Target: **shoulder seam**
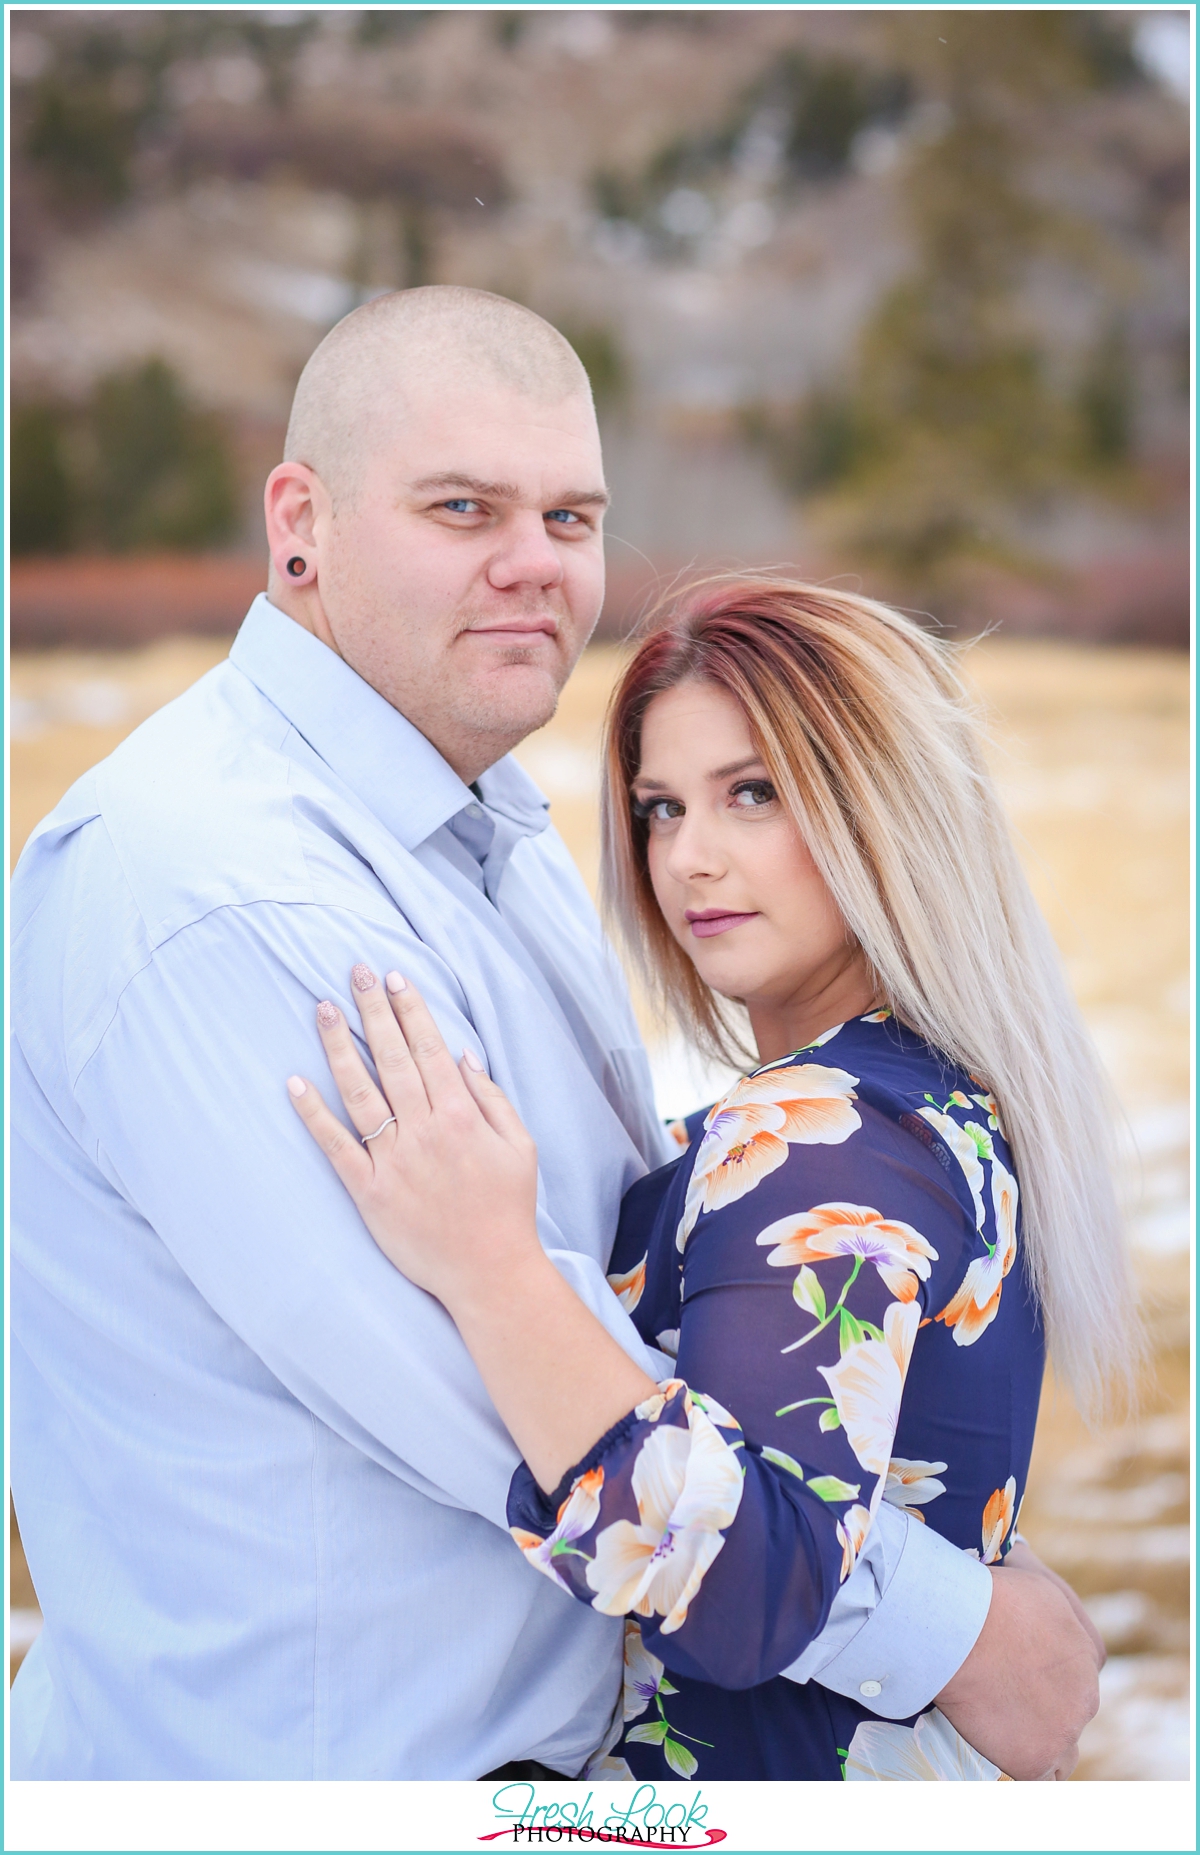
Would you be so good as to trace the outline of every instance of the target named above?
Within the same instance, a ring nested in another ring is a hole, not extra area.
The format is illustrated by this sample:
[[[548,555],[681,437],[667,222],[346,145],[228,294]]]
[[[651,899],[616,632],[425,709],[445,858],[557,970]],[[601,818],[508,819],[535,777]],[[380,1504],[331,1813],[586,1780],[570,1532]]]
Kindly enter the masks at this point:
[[[374,919],[367,912],[341,903],[333,904],[312,899],[300,900],[263,897],[244,902],[220,902],[182,924],[150,949],[148,956],[128,975],[115,999],[109,1016],[99,1031],[91,1048],[69,1078],[69,1086],[73,1096],[86,1069],[95,1058],[113,1025],[129,988],[154,962],[159,953],[189,931],[200,926],[214,915],[222,912],[267,907],[286,908],[335,907],[344,913],[366,921]],[[396,909],[395,914],[413,931],[402,911]]]

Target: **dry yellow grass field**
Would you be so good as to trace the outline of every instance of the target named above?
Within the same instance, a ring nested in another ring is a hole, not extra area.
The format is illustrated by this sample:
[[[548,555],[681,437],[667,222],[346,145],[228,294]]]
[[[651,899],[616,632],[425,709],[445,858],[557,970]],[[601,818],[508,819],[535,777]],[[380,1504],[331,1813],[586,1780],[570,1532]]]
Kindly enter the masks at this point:
[[[1139,1279],[1152,1339],[1152,1362],[1138,1421],[1087,1432],[1065,1396],[1047,1388],[1022,1528],[1086,1597],[1111,1649],[1100,1714],[1086,1734],[1078,1777],[1117,1779],[1186,1778],[1191,1744],[1188,1713],[1189,1215],[1189,722],[1187,662],[1171,653],[988,639],[968,653],[968,670],[990,719],[993,762],[1028,868],[1129,1119],[1122,1165]],[[225,656],[225,643],[174,639],[133,653],[24,655],[13,660],[12,855],[78,774],[113,749],[131,728]],[[587,652],[550,726],[524,744],[519,756],[552,799],[553,817],[590,883],[597,867],[597,752],[602,713],[621,655],[615,646]],[[647,1024],[664,1107],[674,1112],[700,1104],[706,1080],[680,1047]],[[14,1601],[26,1642],[36,1627],[36,1598],[19,1550],[14,1551]]]

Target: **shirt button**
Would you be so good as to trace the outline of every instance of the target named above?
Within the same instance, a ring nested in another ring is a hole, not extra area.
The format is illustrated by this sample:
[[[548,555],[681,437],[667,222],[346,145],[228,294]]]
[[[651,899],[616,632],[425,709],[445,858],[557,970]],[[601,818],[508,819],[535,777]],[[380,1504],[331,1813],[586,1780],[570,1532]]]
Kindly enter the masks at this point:
[[[466,809],[467,816],[473,819],[477,820],[482,818],[483,814],[481,807],[476,804],[471,804]]]
[[[882,1690],[882,1683],[877,1680],[867,1680],[860,1684],[860,1693],[864,1698],[872,1699],[878,1696]]]

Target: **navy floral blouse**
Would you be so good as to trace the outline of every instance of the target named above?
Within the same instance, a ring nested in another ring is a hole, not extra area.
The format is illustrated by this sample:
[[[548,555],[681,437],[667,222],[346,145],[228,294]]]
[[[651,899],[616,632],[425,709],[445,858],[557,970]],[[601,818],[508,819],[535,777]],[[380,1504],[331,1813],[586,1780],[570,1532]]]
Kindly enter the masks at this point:
[[[626,1194],[609,1279],[646,1341],[677,1358],[678,1374],[609,1431],[548,1497],[522,1464],[509,1490],[509,1525],[528,1562],[592,1608],[627,1618],[623,1738],[588,1775],[759,1780],[999,1779],[1003,1774],[962,1740],[935,1707],[906,1724],[882,1720],[856,1701],[782,1675],[822,1630],[839,1583],[849,1575],[881,1499],[889,1500],[989,1564],[1010,1546],[1032,1446],[1043,1365],[1042,1324],[1017,1259],[1020,1236],[1018,1187],[996,1105],[986,1089],[885,1012],[871,1012],[739,1081],[713,1108],[676,1128],[685,1153]]]

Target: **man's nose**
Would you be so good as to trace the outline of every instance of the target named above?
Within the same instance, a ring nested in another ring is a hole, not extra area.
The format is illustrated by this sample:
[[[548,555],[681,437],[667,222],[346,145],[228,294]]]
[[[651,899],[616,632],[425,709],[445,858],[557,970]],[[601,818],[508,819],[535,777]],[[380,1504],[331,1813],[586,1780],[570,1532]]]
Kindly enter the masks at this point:
[[[546,589],[558,586],[563,578],[562,561],[547,532],[544,518],[540,512],[522,510],[514,513],[505,524],[500,543],[488,566],[488,581],[499,590],[523,586]]]

